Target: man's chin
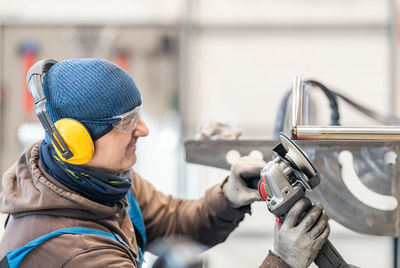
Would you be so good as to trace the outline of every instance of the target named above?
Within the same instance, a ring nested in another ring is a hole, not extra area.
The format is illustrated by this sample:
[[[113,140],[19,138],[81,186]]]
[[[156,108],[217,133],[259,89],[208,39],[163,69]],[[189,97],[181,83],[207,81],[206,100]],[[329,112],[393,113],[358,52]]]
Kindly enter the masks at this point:
[[[125,168],[128,169],[135,165],[137,159],[136,158],[136,153],[132,153],[134,154],[130,157],[129,161],[127,161],[126,165],[123,165],[127,167]]]

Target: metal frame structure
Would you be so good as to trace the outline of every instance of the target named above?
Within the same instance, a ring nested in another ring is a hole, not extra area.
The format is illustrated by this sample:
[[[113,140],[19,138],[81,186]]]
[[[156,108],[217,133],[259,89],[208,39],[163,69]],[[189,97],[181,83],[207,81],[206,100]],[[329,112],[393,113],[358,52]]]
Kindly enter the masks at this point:
[[[306,89],[304,79],[300,76],[296,76],[293,81],[292,94],[292,116],[291,133],[292,139],[301,140],[362,140],[391,141],[400,141],[400,126],[376,126],[360,127],[338,126],[314,126],[306,125],[307,117],[305,99],[305,93]]]

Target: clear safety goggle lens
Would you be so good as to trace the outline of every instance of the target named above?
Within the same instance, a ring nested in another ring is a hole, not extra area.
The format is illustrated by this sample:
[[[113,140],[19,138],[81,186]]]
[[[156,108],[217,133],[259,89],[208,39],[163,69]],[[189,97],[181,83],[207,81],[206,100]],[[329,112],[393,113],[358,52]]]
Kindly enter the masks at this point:
[[[112,117],[114,118],[112,119],[121,119],[117,122],[112,124],[114,129],[117,131],[127,133],[132,132],[137,126],[139,122],[139,120],[141,116],[141,105],[132,110],[120,115]]]

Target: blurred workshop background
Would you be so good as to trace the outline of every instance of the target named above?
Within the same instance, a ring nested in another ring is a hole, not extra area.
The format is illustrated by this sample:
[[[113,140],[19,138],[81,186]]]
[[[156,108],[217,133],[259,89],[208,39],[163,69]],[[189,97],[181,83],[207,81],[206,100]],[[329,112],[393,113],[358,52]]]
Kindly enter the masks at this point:
[[[143,117],[150,130],[150,135],[140,140],[138,147],[138,161],[134,169],[164,193],[186,198],[200,198],[208,187],[222,181],[230,171],[185,163],[183,141],[194,137],[198,123],[215,120],[243,129],[243,139],[272,139],[280,102],[291,85],[293,77],[298,75],[319,80],[380,113],[399,115],[398,52],[399,45],[397,25],[399,6],[398,1],[390,0],[116,0],[70,0],[66,1],[34,0],[0,0],[0,169],[2,173],[13,164],[25,146],[43,138],[43,132],[35,115],[33,102],[26,89],[25,78],[27,70],[36,60],[50,58],[60,61],[68,58],[97,57],[108,59],[126,69],[133,77],[142,93],[144,108]],[[227,241],[204,253],[207,267],[258,267],[272,247],[274,219],[267,210],[264,202],[253,205],[253,211]],[[358,234],[332,221],[331,241],[346,260],[360,267],[397,267],[394,238]],[[375,123],[344,104],[341,108],[342,124],[365,125]],[[321,100],[316,106],[319,124],[329,124],[329,103],[315,93]],[[150,267],[155,257],[147,253],[145,267]]]

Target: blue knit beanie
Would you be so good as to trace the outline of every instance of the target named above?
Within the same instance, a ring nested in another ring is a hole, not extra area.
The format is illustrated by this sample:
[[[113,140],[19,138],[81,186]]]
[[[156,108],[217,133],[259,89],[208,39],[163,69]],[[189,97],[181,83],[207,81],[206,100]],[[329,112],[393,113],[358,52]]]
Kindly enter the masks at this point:
[[[104,119],[119,115],[131,110],[142,103],[140,93],[135,83],[129,74],[121,68],[114,64],[106,60],[91,58],[84,58],[82,59],[73,59],[60,62],[51,67],[44,77],[43,86],[44,91],[47,101],[47,109],[51,117],[54,122],[63,118],[71,118],[80,121],[94,121],[97,119]],[[101,121],[94,123],[83,123],[91,135],[94,141],[112,130],[112,122]],[[46,140],[49,144],[49,137],[46,136]]]

